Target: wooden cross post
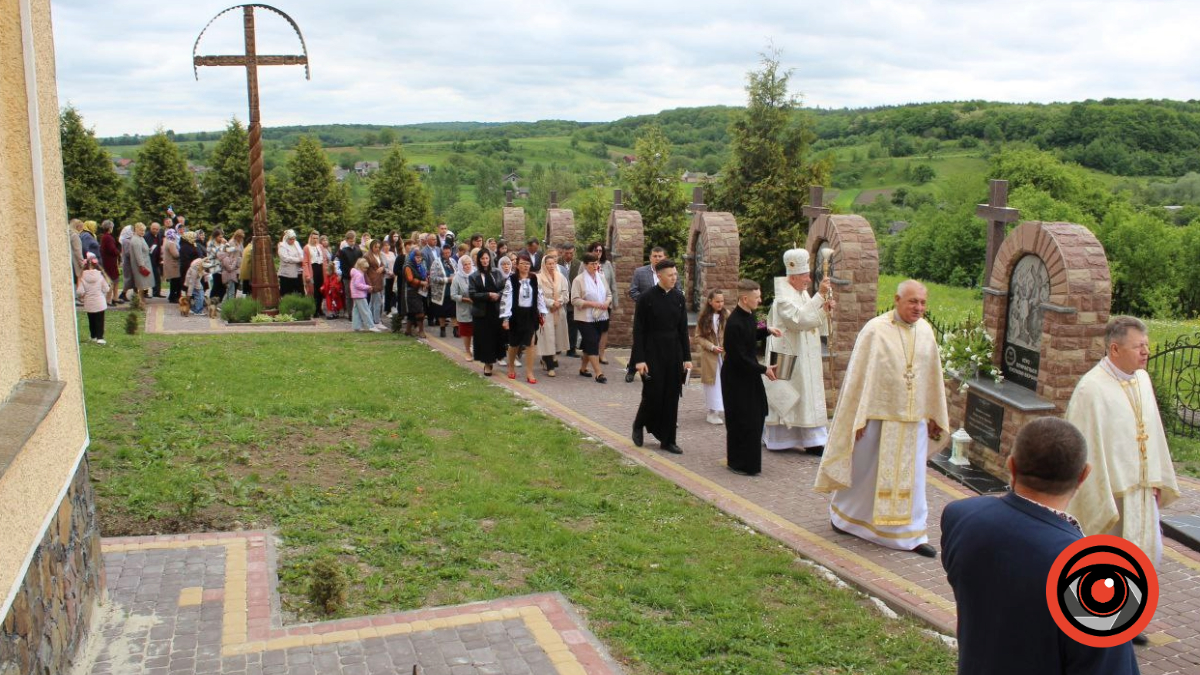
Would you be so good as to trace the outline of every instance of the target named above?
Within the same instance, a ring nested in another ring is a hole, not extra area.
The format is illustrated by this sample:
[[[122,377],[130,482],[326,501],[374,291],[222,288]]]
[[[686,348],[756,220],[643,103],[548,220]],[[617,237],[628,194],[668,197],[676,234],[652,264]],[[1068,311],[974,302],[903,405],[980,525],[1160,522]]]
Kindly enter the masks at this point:
[[[810,194],[809,205],[802,207],[802,214],[808,218],[809,229],[819,217],[831,213],[831,209],[823,205],[823,186],[814,185],[810,187]]]
[[[688,212],[694,214],[704,212],[706,211],[707,207],[704,201],[704,189],[701,187],[694,187],[692,203],[687,206]]]
[[[988,221],[985,272],[982,284],[986,287],[990,284],[994,262],[998,255],[999,249],[1006,235],[1006,224],[1019,220],[1019,210],[1007,206],[1007,192],[1008,182],[1004,180],[990,180],[989,185],[989,203],[977,205],[976,215]]]
[[[273,7],[256,3],[232,7],[221,12],[209,22],[208,26],[223,14],[240,8],[243,14],[245,55],[200,56],[195,53],[204,31],[198,37],[193,49],[193,61],[197,79],[199,66],[237,66],[246,68],[249,105],[249,126],[248,130],[251,192],[253,208],[252,296],[267,309],[276,309],[279,301],[279,284],[274,262],[274,247],[268,232],[257,70],[258,66],[283,65],[305,65],[306,79],[311,79],[306,47],[297,25],[288,15]],[[256,51],[255,24],[254,12],[256,8],[275,12],[289,22],[299,38],[304,51],[303,55],[258,55]]]

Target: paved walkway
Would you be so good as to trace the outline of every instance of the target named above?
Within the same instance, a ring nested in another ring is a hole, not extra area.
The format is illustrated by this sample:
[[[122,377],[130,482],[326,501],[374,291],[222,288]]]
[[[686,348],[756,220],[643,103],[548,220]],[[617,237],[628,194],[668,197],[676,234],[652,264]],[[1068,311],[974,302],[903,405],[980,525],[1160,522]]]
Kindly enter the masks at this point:
[[[609,383],[604,385],[576,376],[580,361],[561,357],[557,378],[546,377],[538,368],[536,386],[525,383],[522,368],[516,380],[508,380],[499,366],[491,380],[534,402],[551,414],[597,438],[660,475],[783,542],[865,592],[884,601],[895,610],[919,618],[947,636],[955,634],[955,605],[940,560],[879,547],[851,536],[835,534],[829,525],[828,497],[811,490],[820,458],[797,452],[764,453],[762,474],[756,477],[737,476],[725,468],[725,429],[705,423],[704,393],[698,384],[687,387],[680,406],[678,443],[686,452],[679,456],[655,450],[657,444],[648,433],[644,449],[635,447],[628,437],[640,394],[640,384],[623,382],[622,353],[610,350]],[[1200,673],[1200,555],[1168,539],[1160,575],[1160,606],[1147,631],[1152,644],[1137,651],[1142,674]],[[931,543],[940,541],[939,515],[947,502],[975,495],[930,468],[928,473]],[[1166,510],[1167,514],[1200,514],[1200,481],[1181,479],[1184,497]],[[480,364],[464,362],[461,340],[429,338],[430,346],[444,353],[454,363],[481,372]]]
[[[560,594],[542,594],[467,605],[285,627],[281,625],[271,538],[267,532],[241,532],[105,539],[102,545],[110,600],[105,607],[99,639],[93,639],[75,671],[76,675],[168,675],[215,673],[234,675],[369,675],[420,673],[424,675],[619,675],[620,670]]]

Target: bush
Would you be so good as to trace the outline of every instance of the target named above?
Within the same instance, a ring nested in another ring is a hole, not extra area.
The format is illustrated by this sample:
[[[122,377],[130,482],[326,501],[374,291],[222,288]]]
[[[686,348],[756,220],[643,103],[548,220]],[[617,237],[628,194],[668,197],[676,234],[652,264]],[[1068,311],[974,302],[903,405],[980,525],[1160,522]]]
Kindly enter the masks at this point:
[[[279,313],[291,315],[298,321],[306,321],[312,319],[316,312],[316,307],[314,298],[298,294],[289,294],[281,298],[278,307]]]
[[[256,299],[249,297],[243,297],[241,298],[232,298],[225,300],[222,304],[220,309],[222,319],[229,323],[249,323],[253,317],[262,312],[262,306]]]
[[[313,607],[327,616],[335,613],[345,606],[347,595],[347,581],[345,572],[340,564],[334,558],[324,557],[317,560],[312,566],[308,597]]]
[[[124,327],[126,334],[133,335],[137,334],[139,326],[139,316],[135,311],[130,311],[127,313]]]
[[[128,296],[129,310],[135,312],[144,310],[144,301],[139,291],[135,290]]]

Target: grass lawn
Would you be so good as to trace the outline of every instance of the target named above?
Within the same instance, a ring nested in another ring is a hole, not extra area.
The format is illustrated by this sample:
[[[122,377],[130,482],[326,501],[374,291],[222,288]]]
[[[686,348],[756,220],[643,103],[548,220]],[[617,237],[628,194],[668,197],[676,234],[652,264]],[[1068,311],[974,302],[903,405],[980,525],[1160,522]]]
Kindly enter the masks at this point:
[[[546,591],[561,591],[585,613],[591,626],[631,674],[953,673],[956,656],[913,621],[885,619],[854,592],[836,589],[798,562],[794,552],[719,511],[418,344],[386,335],[126,336],[112,316],[108,347],[82,345],[93,463],[103,532],[108,535],[271,527],[281,534],[280,589],[284,610],[297,620],[318,618],[305,598],[314,560],[334,557],[351,577],[349,601],[337,616],[368,614]]]

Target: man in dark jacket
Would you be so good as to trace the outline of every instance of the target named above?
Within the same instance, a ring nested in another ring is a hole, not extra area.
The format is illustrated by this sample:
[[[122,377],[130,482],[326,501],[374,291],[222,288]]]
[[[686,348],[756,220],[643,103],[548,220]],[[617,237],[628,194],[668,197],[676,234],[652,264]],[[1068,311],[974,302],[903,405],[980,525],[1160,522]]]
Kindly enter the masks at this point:
[[[958,613],[959,673],[971,675],[1093,673],[1124,675],[1139,673],[1133,649],[1130,642],[1107,648],[1085,646],[1063,632],[1054,621],[1047,603],[1047,577],[1059,553],[1084,536],[1076,522],[1064,509],[1089,472],[1085,439],[1073,425],[1059,418],[1043,417],[1021,428],[1007,466],[1012,476],[1012,491],[1001,498],[983,496],[952,502],[942,514],[943,565],[954,592]]]

